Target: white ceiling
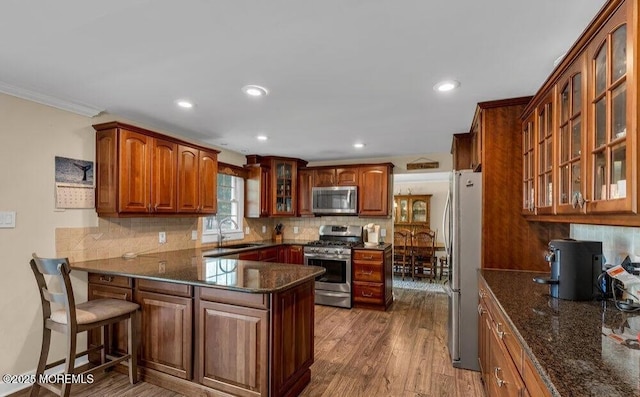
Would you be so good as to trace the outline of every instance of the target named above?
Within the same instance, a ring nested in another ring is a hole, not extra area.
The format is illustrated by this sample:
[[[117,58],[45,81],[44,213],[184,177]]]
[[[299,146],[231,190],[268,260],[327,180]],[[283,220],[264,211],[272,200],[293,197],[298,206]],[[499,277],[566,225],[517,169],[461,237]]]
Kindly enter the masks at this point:
[[[605,0],[466,0],[268,0],[118,0],[100,1],[78,0],[7,0],[0,2],[0,91],[25,90],[49,100],[57,99],[91,107],[124,118],[238,152],[291,156],[313,161],[379,157],[449,152],[452,133],[468,131],[477,102],[533,94],[553,69],[553,62],[568,49],[601,7]],[[267,86],[271,94],[259,99],[246,97],[239,89],[248,83]],[[443,95],[431,89],[440,80],[454,78],[463,84],[457,91]],[[180,98],[192,99],[197,107],[187,111],[176,108],[174,101]],[[357,152],[351,145],[359,140],[367,145]],[[259,143],[254,137],[264,133],[271,139]]]

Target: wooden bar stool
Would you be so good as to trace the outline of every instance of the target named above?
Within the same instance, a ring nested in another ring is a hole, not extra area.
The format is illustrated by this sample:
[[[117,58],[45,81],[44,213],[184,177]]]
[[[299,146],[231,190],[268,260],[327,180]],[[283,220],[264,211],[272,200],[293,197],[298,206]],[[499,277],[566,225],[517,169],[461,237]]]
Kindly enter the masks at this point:
[[[41,298],[43,319],[43,335],[41,352],[36,372],[36,381],[31,389],[31,396],[38,396],[40,386],[60,396],[69,396],[72,383],[53,384],[39,382],[39,378],[45,370],[63,363],[65,364],[65,374],[88,375],[116,365],[124,360],[128,360],[129,377],[132,384],[137,382],[137,356],[138,336],[136,330],[138,319],[139,305],[132,302],[113,299],[97,299],[76,305],[69,275],[71,269],[67,258],[40,258],[33,254],[33,258],[30,262],[31,268],[35,276]],[[119,357],[107,356],[105,340],[106,328],[111,324],[117,323],[127,319],[129,336],[128,345],[128,353]],[[47,365],[52,330],[67,334],[67,353],[66,358]],[[101,328],[101,345],[80,353],[76,354],[77,334],[95,328]],[[76,373],[75,359],[101,349],[103,350],[101,357],[101,364],[84,372]],[[49,287],[56,278],[60,283],[62,292],[52,291]],[[63,308],[52,311],[51,303],[62,305]],[[48,284],[43,275],[53,276]]]

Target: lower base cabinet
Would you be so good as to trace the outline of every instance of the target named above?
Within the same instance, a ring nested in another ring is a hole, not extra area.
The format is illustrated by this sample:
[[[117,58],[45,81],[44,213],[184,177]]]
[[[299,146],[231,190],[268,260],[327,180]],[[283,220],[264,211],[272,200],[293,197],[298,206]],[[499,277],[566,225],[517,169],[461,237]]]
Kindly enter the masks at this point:
[[[479,304],[478,309],[479,319],[478,323],[479,361],[485,393],[488,397],[524,396],[547,397],[552,396],[534,368],[532,363],[512,331],[498,305],[490,294],[488,287],[482,278],[479,278]]]
[[[268,311],[200,300],[198,303],[197,356],[199,371],[197,381],[206,386],[237,396],[268,396],[268,370],[267,361],[268,345],[267,341],[268,333]]]
[[[192,365],[192,333],[193,311],[192,286],[147,280],[138,280],[135,293],[135,302],[139,304],[141,309],[140,344],[140,365],[184,379],[190,380],[193,376]]]
[[[390,245],[384,251],[378,250],[357,249],[353,250],[353,303],[355,307],[361,307],[385,310],[390,306],[393,301],[392,284],[392,250]]]

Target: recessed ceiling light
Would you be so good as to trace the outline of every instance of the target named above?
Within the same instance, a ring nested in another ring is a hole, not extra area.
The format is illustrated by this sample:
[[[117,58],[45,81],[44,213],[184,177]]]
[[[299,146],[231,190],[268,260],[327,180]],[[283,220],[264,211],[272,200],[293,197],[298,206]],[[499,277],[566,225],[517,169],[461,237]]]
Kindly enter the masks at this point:
[[[268,90],[265,88],[261,86],[255,85],[247,85],[242,88],[242,91],[246,93],[247,95],[255,97],[265,96],[268,94]]]
[[[187,100],[181,99],[176,101],[176,105],[183,108],[188,109],[193,108],[194,104]]]
[[[269,139],[268,138],[266,135],[258,135],[256,138],[261,141],[265,141]]]
[[[355,148],[360,149],[364,147],[366,145],[363,143],[356,143],[352,146]]]
[[[435,91],[442,92],[446,92],[451,91],[459,87],[460,86],[460,82],[455,80],[449,80],[445,81],[442,81],[436,84],[433,88]]]

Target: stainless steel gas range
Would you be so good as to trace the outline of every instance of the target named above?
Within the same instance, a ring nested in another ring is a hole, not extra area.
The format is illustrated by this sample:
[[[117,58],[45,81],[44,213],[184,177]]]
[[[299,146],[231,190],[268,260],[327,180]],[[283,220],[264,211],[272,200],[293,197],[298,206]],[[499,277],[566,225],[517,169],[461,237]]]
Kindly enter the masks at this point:
[[[322,225],[319,230],[320,239],[309,243],[303,248],[305,265],[320,266],[326,268],[326,273],[316,278],[315,289],[315,303],[325,305],[349,308],[352,306],[351,293],[352,266],[351,255],[352,247],[363,244],[363,228],[359,226],[333,225]]]

